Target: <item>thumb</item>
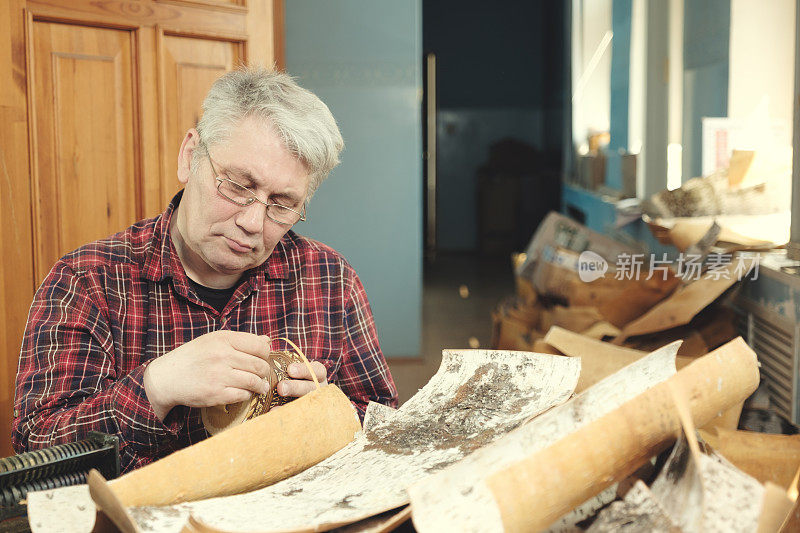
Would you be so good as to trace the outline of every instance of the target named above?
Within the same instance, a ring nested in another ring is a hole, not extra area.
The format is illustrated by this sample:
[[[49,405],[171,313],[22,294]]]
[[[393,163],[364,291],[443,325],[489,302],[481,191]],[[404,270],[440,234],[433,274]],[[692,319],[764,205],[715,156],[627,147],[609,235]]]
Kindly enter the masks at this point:
[[[263,338],[266,344],[266,352],[268,356],[271,351],[271,339],[269,335],[262,335],[261,337]]]

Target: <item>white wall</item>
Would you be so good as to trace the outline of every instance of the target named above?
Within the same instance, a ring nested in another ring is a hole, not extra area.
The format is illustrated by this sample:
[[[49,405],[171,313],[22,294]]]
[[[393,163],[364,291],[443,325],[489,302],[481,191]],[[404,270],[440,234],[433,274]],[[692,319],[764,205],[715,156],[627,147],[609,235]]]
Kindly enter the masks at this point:
[[[629,127],[628,148],[630,152],[637,153],[637,197],[647,197],[667,187],[667,149],[668,99],[669,79],[665,71],[670,51],[669,27],[672,3],[643,0],[633,0],[631,12],[631,49],[629,89]]]
[[[683,97],[683,50],[684,44],[683,36],[684,0],[669,0],[669,45],[668,87],[668,135],[667,158],[667,188],[671,190],[680,187],[682,183],[682,157]]]
[[[632,0],[631,19],[630,66],[629,88],[628,139],[628,152],[638,154],[637,167],[636,190],[638,198],[642,196],[644,189],[644,160],[643,145],[646,110],[644,93],[647,68],[646,59],[646,36],[647,24],[646,20],[647,10],[646,0]]]
[[[791,142],[792,100],[794,81],[795,5],[795,0],[770,0],[766,1],[744,0],[731,0],[730,56],[728,116],[735,119],[753,120],[759,106],[769,105],[769,119],[777,119],[785,123],[785,135],[777,141],[788,146]]]
[[[607,35],[611,30],[612,0],[573,0],[573,30],[572,37],[573,67],[573,139],[578,146],[585,142],[589,131],[608,131],[610,122],[610,94],[611,48]]]

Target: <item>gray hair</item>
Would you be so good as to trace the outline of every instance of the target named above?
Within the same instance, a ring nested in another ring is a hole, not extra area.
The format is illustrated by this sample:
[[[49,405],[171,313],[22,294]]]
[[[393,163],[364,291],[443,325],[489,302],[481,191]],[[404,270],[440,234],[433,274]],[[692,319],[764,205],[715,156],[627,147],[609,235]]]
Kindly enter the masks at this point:
[[[314,94],[298,85],[292,77],[286,74],[259,67],[238,69],[227,73],[214,82],[203,103],[203,114],[197,126],[202,149],[194,150],[191,169],[196,170],[208,146],[224,142],[230,137],[233,129],[245,118],[255,117],[269,123],[282,139],[288,150],[308,167],[310,173],[307,200],[311,197],[322,182],[339,162],[339,154],[345,145],[335,120],[327,106]]]

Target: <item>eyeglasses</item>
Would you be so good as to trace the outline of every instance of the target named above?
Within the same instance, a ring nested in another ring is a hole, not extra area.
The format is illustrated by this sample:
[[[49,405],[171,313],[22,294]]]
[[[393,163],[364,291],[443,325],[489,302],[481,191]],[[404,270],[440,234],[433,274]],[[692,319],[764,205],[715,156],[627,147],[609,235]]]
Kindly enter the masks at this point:
[[[223,178],[221,174],[216,171],[214,164],[207,147],[204,147],[206,153],[217,183],[217,190],[224,197],[235,204],[244,207],[249,206],[256,202],[263,204],[266,208],[266,215],[272,221],[284,226],[291,226],[300,221],[306,221],[306,209],[304,204],[301,213],[296,210],[276,203],[267,203],[258,198],[253,190],[227,178]]]

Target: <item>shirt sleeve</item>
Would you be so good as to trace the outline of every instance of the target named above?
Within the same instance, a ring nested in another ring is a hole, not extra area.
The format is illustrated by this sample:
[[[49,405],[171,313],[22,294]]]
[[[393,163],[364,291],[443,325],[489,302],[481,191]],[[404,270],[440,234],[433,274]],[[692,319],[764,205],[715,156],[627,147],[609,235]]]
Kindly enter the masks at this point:
[[[380,347],[372,313],[364,287],[352,268],[346,266],[351,275],[349,292],[345,302],[343,352],[341,365],[333,380],[351,400],[357,411],[362,422],[369,401],[381,403],[396,408],[398,404],[397,390]]]
[[[125,375],[118,375],[119,362],[107,316],[103,311],[105,298],[97,284],[88,282],[84,276],[77,274],[62,260],[53,268],[35,295],[29,314],[21,350],[15,392],[12,444],[18,453],[88,438],[88,431],[98,431],[119,436],[121,465],[123,472],[145,461],[174,438],[184,422],[175,409],[162,423],[156,416],[147,398],[143,383],[146,362]]]

